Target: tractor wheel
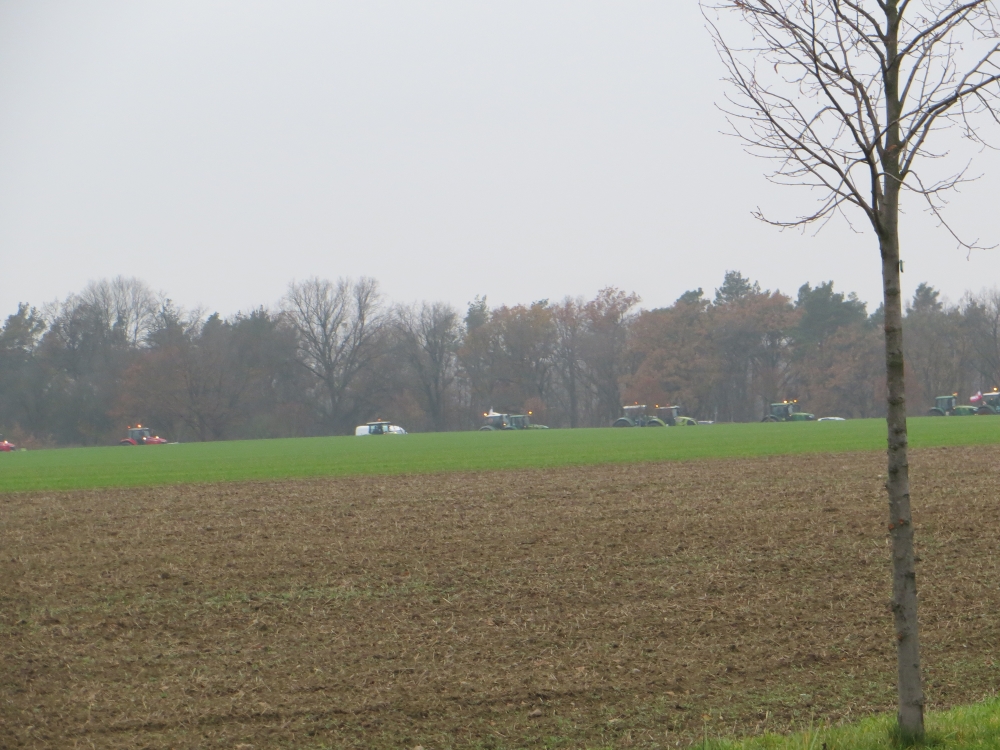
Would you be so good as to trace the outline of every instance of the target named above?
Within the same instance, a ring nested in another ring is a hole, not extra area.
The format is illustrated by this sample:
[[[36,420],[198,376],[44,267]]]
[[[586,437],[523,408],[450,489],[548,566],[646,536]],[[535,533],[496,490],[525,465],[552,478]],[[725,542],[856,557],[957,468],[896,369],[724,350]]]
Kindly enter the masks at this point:
[[[768,416],[763,417],[762,422],[771,422],[771,423],[780,421],[775,417],[772,415],[768,415]]]
[[[495,431],[495,428],[488,426],[483,426],[479,428],[479,431]]]
[[[998,413],[989,406],[987,405],[983,405],[978,408],[977,413],[979,415],[995,415]]]
[[[644,425],[647,427],[662,427],[667,425],[663,421],[657,418],[652,418]]]
[[[929,416],[945,416],[945,412],[937,407],[929,409]]]
[[[634,427],[633,423],[628,420],[628,419],[623,417],[615,421],[612,426],[615,427]]]

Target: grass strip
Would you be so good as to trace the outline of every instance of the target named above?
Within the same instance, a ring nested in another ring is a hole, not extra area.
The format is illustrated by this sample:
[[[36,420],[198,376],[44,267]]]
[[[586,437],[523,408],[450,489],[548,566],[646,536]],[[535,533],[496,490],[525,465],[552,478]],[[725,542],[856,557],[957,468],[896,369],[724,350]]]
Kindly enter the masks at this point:
[[[895,716],[888,715],[872,717],[852,725],[833,727],[817,727],[789,735],[767,734],[741,740],[714,739],[708,736],[695,747],[701,750],[892,750],[905,747],[936,748],[943,750],[995,750],[1000,747],[1000,699],[993,698],[980,703],[957,707],[947,711],[929,712],[925,719],[926,735],[922,743],[907,742],[898,737]]]
[[[379,437],[331,437],[179,444],[166,446],[74,448],[0,454],[0,492],[59,490],[334,476],[368,476],[465,471],[499,470],[756,456],[881,450],[885,445],[885,421],[872,419],[839,422],[722,424],[667,428],[547,430],[543,431],[434,433]],[[917,447],[1000,444],[1000,417],[926,418],[910,419],[910,446]]]

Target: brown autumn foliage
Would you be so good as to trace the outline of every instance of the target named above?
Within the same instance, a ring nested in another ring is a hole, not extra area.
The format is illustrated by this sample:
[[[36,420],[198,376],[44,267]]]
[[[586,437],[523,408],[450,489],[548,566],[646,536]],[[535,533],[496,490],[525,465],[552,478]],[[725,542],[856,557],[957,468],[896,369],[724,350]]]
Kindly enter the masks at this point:
[[[173,440],[208,440],[348,433],[355,424],[378,417],[391,419],[414,431],[475,429],[485,411],[532,412],[535,421],[555,427],[610,426],[625,403],[680,405],[686,415],[702,420],[744,421],[761,419],[772,401],[797,398],[801,408],[821,416],[876,417],[884,415],[884,358],[879,350],[880,310],[870,314],[854,295],[835,292],[832,282],[802,286],[794,298],[730,271],[711,299],[700,290],[688,292],[668,307],[643,311],[638,296],[616,288],[601,289],[594,297],[492,307],[480,296],[464,314],[444,302],[389,307],[372,280],[331,282],[315,279],[292,286],[283,311],[256,310],[229,318],[178,309],[164,298],[155,314],[150,311],[153,295],[136,280],[94,283],[82,294],[40,310],[21,304],[0,329],[0,429],[30,445],[104,444],[117,442],[125,425],[142,421]],[[910,410],[925,414],[935,396],[957,392],[962,397],[1000,385],[1000,294],[984,293],[951,306],[925,283],[908,306],[906,324]]]

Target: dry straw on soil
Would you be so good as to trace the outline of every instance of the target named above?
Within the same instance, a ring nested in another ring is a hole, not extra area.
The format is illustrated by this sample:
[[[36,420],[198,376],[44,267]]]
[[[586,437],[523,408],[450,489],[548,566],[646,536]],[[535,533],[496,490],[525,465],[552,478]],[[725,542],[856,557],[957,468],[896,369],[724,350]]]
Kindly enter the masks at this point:
[[[1,496],[0,747],[202,748],[269,747],[525,747],[561,739],[569,746],[668,747],[710,734],[753,732],[892,709],[894,671],[880,454],[857,454],[416,477],[326,480]],[[928,698],[936,708],[976,700],[999,682],[997,475],[1000,448],[916,450],[912,459]]]

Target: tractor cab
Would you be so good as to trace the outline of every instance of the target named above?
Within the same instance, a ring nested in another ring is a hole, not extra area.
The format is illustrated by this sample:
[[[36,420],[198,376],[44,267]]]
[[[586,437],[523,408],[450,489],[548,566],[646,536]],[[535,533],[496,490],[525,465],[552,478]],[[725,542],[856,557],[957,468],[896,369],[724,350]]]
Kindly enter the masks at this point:
[[[946,414],[953,412],[957,404],[957,395],[953,395],[936,397],[935,402],[935,406],[932,412],[937,411]]]
[[[127,437],[120,441],[119,445],[154,445],[167,443],[167,440],[152,433],[151,429],[138,424],[139,425],[127,427]]]
[[[390,422],[383,420],[378,420],[356,427],[355,436],[380,435],[394,435],[407,434],[404,428]]]
[[[794,403],[782,402],[784,403],[779,403],[771,404],[770,409],[770,415],[783,421],[788,419],[794,411]]]
[[[637,404],[627,405],[622,407],[625,415],[635,420],[645,415],[647,407],[644,403],[641,405]]]
[[[650,423],[653,419],[657,419],[665,425],[670,426],[695,426],[699,423],[694,418],[682,415],[683,407],[679,405],[661,406],[658,405],[655,410],[655,417],[651,418]]]
[[[509,415],[510,428],[515,429],[525,429],[530,428],[531,424],[530,417],[527,415]]]
[[[816,419],[814,414],[798,411],[797,400],[787,401],[770,404],[769,413],[763,418],[763,422],[812,421]]]
[[[128,429],[128,438],[137,443],[144,443],[147,439],[152,437],[151,430],[148,428],[139,427],[131,428]]]
[[[681,407],[677,405],[658,407],[655,408],[656,416],[668,424],[672,424],[681,414]]]

